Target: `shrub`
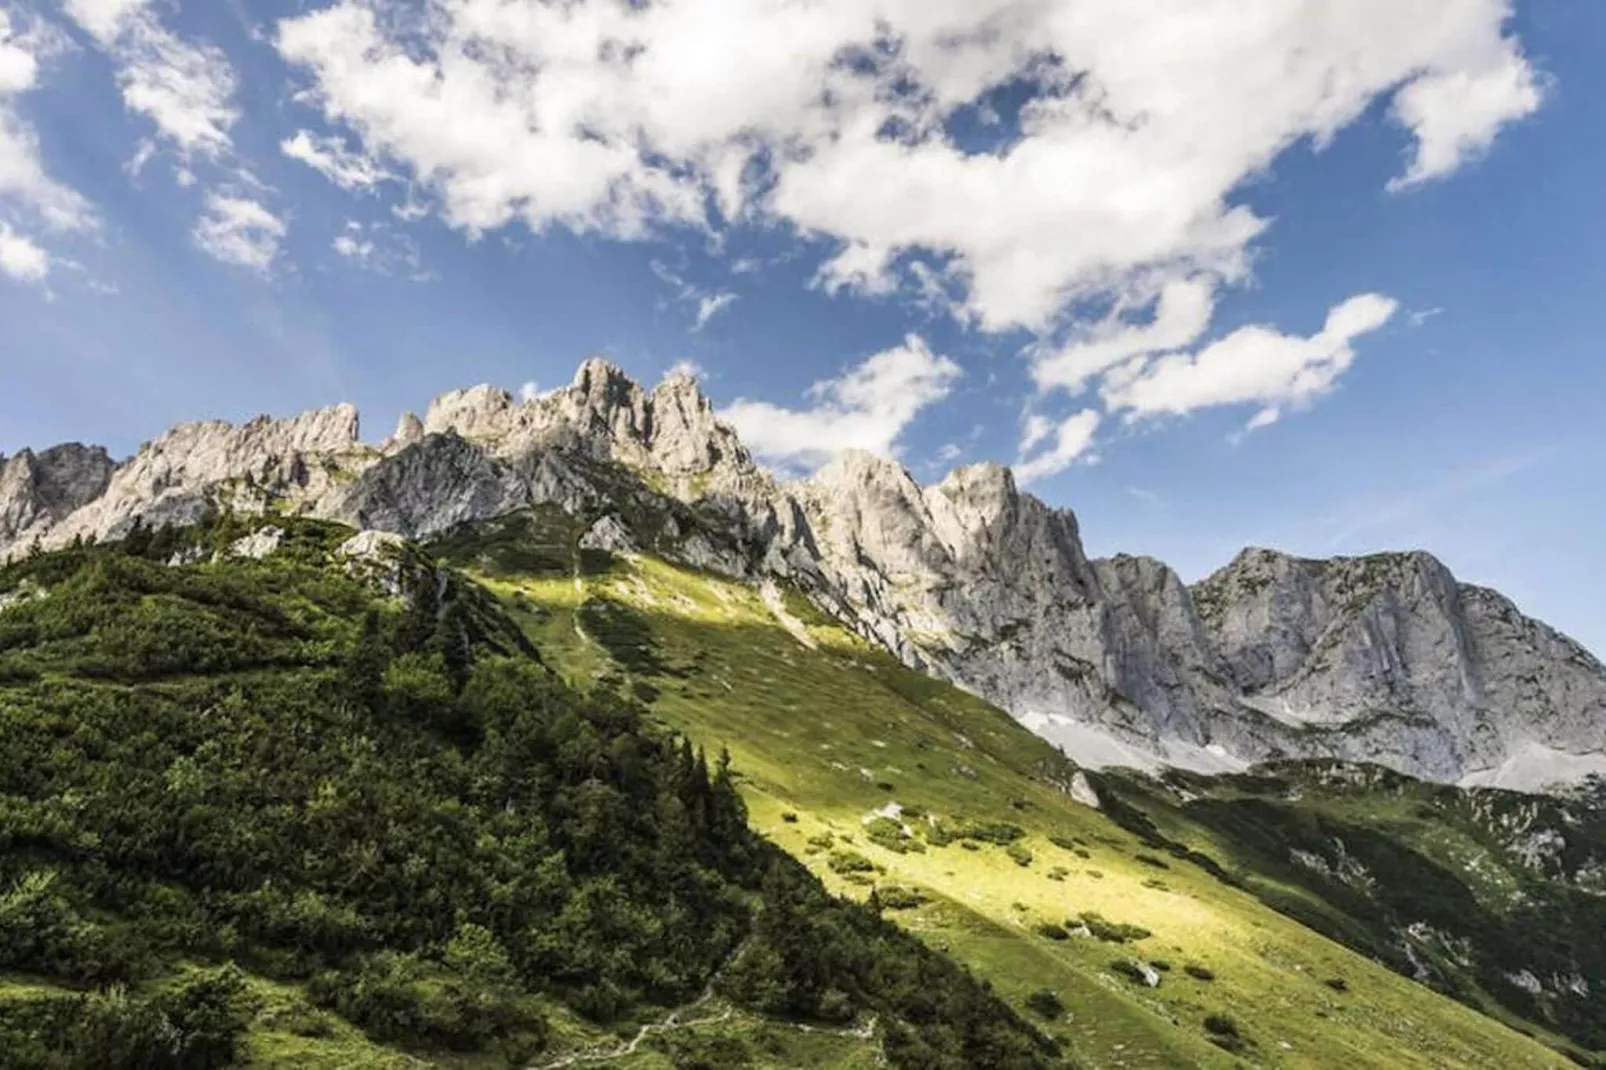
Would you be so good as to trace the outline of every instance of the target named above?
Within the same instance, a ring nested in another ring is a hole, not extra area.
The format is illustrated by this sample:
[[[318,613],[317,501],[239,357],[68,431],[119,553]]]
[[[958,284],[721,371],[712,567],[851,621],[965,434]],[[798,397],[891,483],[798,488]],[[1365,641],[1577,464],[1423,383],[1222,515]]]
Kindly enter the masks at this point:
[[[797,823],[799,819],[797,813],[790,811],[785,811],[781,814],[781,818],[784,823],[793,824]]]
[[[1345,992],[1349,989],[1347,982],[1344,978],[1335,976],[1324,980],[1324,984],[1336,992]]]
[[[1169,863],[1155,855],[1139,852],[1134,856],[1137,861],[1141,863],[1155,868],[1164,869],[1170,869]]]
[[[870,821],[866,827],[866,838],[871,842],[896,853],[924,853],[926,849],[924,844],[910,836],[899,821],[884,817],[877,817]]]
[[[1024,837],[1025,833],[1023,829],[1009,822],[965,822],[956,831],[957,835],[968,839],[981,841],[999,845],[1006,845]]]
[[[1184,972],[1196,979],[1205,982],[1213,981],[1215,977],[1213,970],[1201,964],[1191,963],[1184,966]]]
[[[1113,923],[1094,912],[1082,912],[1079,916],[1081,923],[1085,925],[1093,936],[1103,941],[1115,943],[1123,943],[1145,939],[1153,934],[1140,926],[1127,923]]]
[[[1069,938],[1069,930],[1058,924],[1045,922],[1034,925],[1034,930],[1037,934],[1049,939],[1057,941],[1063,941]]]
[[[1033,854],[1031,850],[1018,843],[1012,843],[1006,846],[1006,853],[1018,866],[1025,867],[1029,866],[1033,860]]]
[[[1035,990],[1026,999],[1026,1005],[1034,1013],[1050,1021],[1058,1020],[1063,1014],[1065,1010],[1065,1005],[1055,992],[1046,988]]]
[[[1110,962],[1110,968],[1118,974],[1136,984],[1147,985],[1147,976],[1141,966],[1130,960],[1118,959]]]
[[[832,853],[828,862],[829,868],[834,872],[839,874],[862,873],[873,871],[874,867],[873,863],[863,855],[855,851],[847,850],[839,850]]]
[[[880,902],[885,909],[896,910],[914,909],[929,901],[928,897],[916,889],[895,885],[886,885],[878,888],[877,892]]]
[[[1063,866],[1055,866],[1050,869],[1046,875],[1048,879],[1055,881],[1063,881],[1068,875],[1069,871]]]
[[[236,1064],[249,1019],[240,1006],[244,980],[233,965],[194,974],[165,992],[146,998],[131,996],[122,987],[84,998],[68,1031],[67,1046],[79,1064],[109,1070],[138,1070],[156,1066],[178,1070],[212,1070]]]
[[[1249,1046],[1248,1040],[1241,1033],[1235,1020],[1228,1016],[1219,1014],[1211,1014],[1204,1019],[1203,1023],[1212,1043],[1229,1052],[1240,1053],[1246,1050]]]
[[[1165,960],[1158,959],[1149,961],[1149,965],[1154,969],[1163,973],[1170,972],[1173,968],[1171,963]]]

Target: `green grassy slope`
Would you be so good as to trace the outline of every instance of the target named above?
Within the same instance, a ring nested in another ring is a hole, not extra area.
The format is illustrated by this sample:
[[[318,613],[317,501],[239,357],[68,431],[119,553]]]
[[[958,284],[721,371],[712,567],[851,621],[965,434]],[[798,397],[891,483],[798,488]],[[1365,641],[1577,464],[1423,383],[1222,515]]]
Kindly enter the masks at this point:
[[[375,566],[408,594],[388,599],[333,552],[350,530],[289,520],[280,546],[260,562],[226,554],[241,525],[228,517],[210,526],[42,555],[0,569],[0,573],[0,1067],[205,1070],[230,1065],[309,1067],[642,1065],[899,1067],[914,1070],[1061,1067],[1054,1044],[950,961],[862,906],[835,899],[795,861],[753,833],[729,771],[607,689],[569,689],[489,593],[408,550]]]
[[[1075,766],[1000,711],[949,686],[913,672],[821,616],[802,597],[782,591],[763,592],[649,557],[582,556],[574,548],[583,525],[553,510],[539,510],[447,538],[435,549],[493,589],[559,672],[577,686],[626,689],[649,703],[655,716],[711,746],[729,746],[755,827],[800,859],[836,892],[878,899],[909,930],[968,964],[1025,1013],[1034,994],[1048,1028],[1089,1065],[1139,1067],[1285,1066],[1290,1067],[1534,1067],[1566,1065],[1557,1053],[1312,931],[1196,864],[1144,847],[1138,836],[1067,795]],[[1180,822],[1175,837],[1220,851],[1206,827]]]
[[[1257,896],[1352,946],[1498,1017],[1538,1022],[1568,1039],[1555,1041],[1577,1054],[1606,1048],[1606,1003],[1598,994],[1606,985],[1606,876],[1598,860],[1606,856],[1606,800],[1585,795],[1566,800],[1487,789],[1466,790],[1416,781],[1384,769],[1313,761],[1277,763],[1247,775],[1211,778],[1171,772],[1160,780],[1125,774],[1100,778],[1107,791],[1129,802],[1138,816],[1126,824],[1141,832],[1149,821],[1162,837],[1171,831],[1208,840]]]

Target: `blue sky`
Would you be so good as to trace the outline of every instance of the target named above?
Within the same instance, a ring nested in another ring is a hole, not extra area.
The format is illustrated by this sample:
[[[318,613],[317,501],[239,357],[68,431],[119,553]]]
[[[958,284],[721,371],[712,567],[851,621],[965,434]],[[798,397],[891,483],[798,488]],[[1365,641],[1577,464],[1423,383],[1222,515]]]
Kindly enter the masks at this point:
[[[1600,358],[1606,149],[1599,118],[1606,7],[1572,0],[1349,0],[1245,10],[1237,0],[1204,0],[1164,20],[1129,0],[860,0],[800,6],[777,0],[554,7],[510,0],[399,1],[187,4],[142,0],[0,1],[0,453],[69,439],[99,442],[124,455],[174,422],[357,402],[371,439],[442,390],[482,382],[544,390],[567,381],[580,358],[601,352],[649,383],[683,361],[776,469],[801,473],[846,443],[896,454],[923,480],[974,459],[1018,463],[1037,495],[1076,509],[1091,553],[1154,553],[1194,580],[1253,543],[1316,556],[1422,546],[1603,653],[1601,482],[1606,367]]]

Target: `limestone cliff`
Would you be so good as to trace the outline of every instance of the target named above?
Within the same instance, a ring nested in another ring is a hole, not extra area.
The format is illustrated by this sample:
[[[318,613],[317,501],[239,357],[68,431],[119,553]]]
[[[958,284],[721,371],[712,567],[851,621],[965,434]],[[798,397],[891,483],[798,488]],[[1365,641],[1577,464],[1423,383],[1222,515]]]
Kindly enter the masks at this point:
[[[72,444],[0,460],[0,557],[85,537],[118,537],[134,522],[183,523],[211,508],[294,511],[345,521],[363,529],[427,539],[460,524],[549,503],[600,522],[612,544],[638,546],[759,583],[785,577],[830,612],[912,665],[947,678],[997,703],[1085,764],[1174,764],[1202,770],[1235,769],[1272,757],[1327,757],[1378,762],[1424,778],[1529,787],[1606,771],[1606,669],[1586,651],[1490,591],[1462,584],[1424,552],[1314,562],[1254,548],[1191,588],[1162,563],[1144,557],[1086,558],[1074,515],[1019,491],[1009,470],[989,463],[960,468],[936,485],[920,486],[897,463],[849,450],[805,481],[780,485],[756,465],[691,377],[675,376],[647,390],[602,360],[583,363],[570,386],[524,401],[486,385],[445,394],[375,447],[361,444],[356,410],[345,404],[284,420],[182,424],[116,465],[102,450]]]

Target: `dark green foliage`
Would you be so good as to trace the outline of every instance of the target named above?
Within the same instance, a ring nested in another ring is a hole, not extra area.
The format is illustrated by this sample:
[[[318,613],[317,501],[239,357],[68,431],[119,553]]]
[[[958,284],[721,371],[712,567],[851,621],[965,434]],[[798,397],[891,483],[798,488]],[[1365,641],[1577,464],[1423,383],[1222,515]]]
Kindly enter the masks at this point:
[[[1007,845],[1023,837],[1025,833],[1023,829],[1013,824],[1005,822],[975,822],[967,821],[960,824],[951,831],[955,837],[1001,845]]]
[[[666,1055],[675,1070],[739,1070],[752,1064],[752,1052],[741,1038],[725,1036],[701,1037],[684,1033],[654,1036],[647,1046]]]
[[[874,914],[833,901],[806,872],[778,852],[762,882],[762,905],[753,936],[718,982],[722,990],[739,1002],[771,1014],[843,1024],[872,1013],[883,1023],[886,1052],[893,1065],[947,1070],[966,1070],[973,1067],[1021,1068],[1055,1065],[1056,1044],[1032,1028],[951,962],[928,951],[917,939]]]
[[[828,861],[831,870],[839,874],[865,873],[874,871],[874,865],[870,860],[860,853],[852,850],[842,849],[832,853]]]
[[[1033,854],[1031,850],[1018,843],[1011,843],[1006,846],[1006,853],[1018,866],[1025,867],[1029,866],[1033,860]]]
[[[1051,940],[1062,941],[1069,939],[1069,931],[1061,925],[1049,922],[1043,922],[1034,926],[1034,931],[1039,935]]]
[[[1323,980],[1325,985],[1337,992],[1346,992],[1348,989],[1348,983],[1343,977],[1333,977]]]
[[[1123,943],[1145,939],[1151,935],[1150,931],[1140,926],[1128,923],[1111,923],[1096,912],[1082,912],[1079,916],[1080,923],[1086,926],[1093,936],[1103,941],[1115,943]]]
[[[1580,977],[1592,994],[1606,986],[1606,898],[1592,882],[1592,859],[1606,858],[1606,802],[1585,788],[1564,799],[1421,783],[1379,767],[1305,761],[1270,764],[1250,774],[1209,779],[1172,771],[1164,784],[1188,789],[1185,804],[1141,779],[1099,774],[1098,789],[1110,815],[1139,835],[1158,836],[1153,815],[1172,810],[1177,818],[1203,826],[1236,850],[1237,882],[1268,905],[1327,936],[1412,977],[1425,966],[1431,987],[1480,1009],[1493,1002],[1595,1050],[1606,1049],[1606,1003],[1581,987],[1533,993],[1511,981],[1525,970],[1537,977]],[[1436,856],[1430,848],[1447,834],[1484,852],[1475,867]],[[1454,945],[1417,945],[1414,958],[1403,949],[1404,934],[1415,923],[1423,923]],[[1549,832],[1558,850],[1535,863],[1525,856],[1521,845]],[[1322,863],[1305,866],[1292,860],[1293,849]],[[1502,887],[1491,897],[1485,884],[1497,874]],[[1370,874],[1369,882],[1345,879],[1345,872]]]
[[[1240,1053],[1248,1049],[1249,1043],[1242,1034],[1235,1020],[1228,1016],[1220,1014],[1211,1014],[1204,1018],[1203,1025],[1212,1042],[1228,1052]]]
[[[1184,972],[1190,976],[1200,981],[1209,982],[1215,980],[1215,972],[1208,967],[1201,964],[1190,963],[1184,966]]]
[[[0,1011],[0,1066],[45,1070],[212,1070],[237,1064],[249,1018],[239,971],[232,967],[192,972],[156,992],[136,995],[121,987],[78,996],[33,1000]]]
[[[924,853],[926,849],[925,844],[909,835],[899,821],[884,817],[875,817],[866,826],[866,838],[871,842],[896,853]]]
[[[1169,864],[1161,858],[1147,853],[1140,852],[1134,855],[1135,860],[1143,864],[1153,867],[1163,869],[1170,869]]]
[[[790,811],[785,811],[780,815],[784,823],[793,824],[797,823],[799,818],[797,813]]]
[[[640,708],[605,690],[581,695],[554,677],[489,594],[410,550],[401,564],[405,598],[383,599],[328,554],[350,531],[289,520],[283,547],[263,560],[167,567],[173,552],[237,539],[242,522],[227,517],[191,531],[143,533],[133,543],[80,547],[0,568],[0,591],[28,582],[47,592],[0,615],[0,969],[84,986],[127,982],[127,994],[112,992],[0,1016],[0,1052],[27,1052],[39,1066],[210,1067],[228,1062],[248,1016],[230,968],[172,979],[185,961],[234,961],[254,973],[304,985],[314,1001],[379,1038],[413,1048],[530,1054],[545,1038],[542,1003],[560,1002],[598,1021],[613,1021],[693,999],[740,949],[751,1004],[829,1020],[878,1013],[894,1066],[1049,1066],[1052,1047],[963,971],[859,907],[832,899],[802,868],[751,833],[727,754],[715,760],[645,721]],[[614,643],[625,644],[630,621],[608,613]],[[74,1061],[78,1043],[93,1045],[99,1062]],[[808,939],[801,948],[776,919]]]
[[[1056,1021],[1064,1014],[1065,1006],[1059,996],[1054,991],[1047,989],[1039,989],[1032,992],[1026,999],[1026,1005],[1032,1012],[1050,1021]]]
[[[1113,971],[1135,984],[1146,985],[1147,981],[1146,975],[1141,966],[1131,960],[1123,959],[1111,960],[1110,967]]]
[[[929,901],[928,897],[917,889],[896,885],[877,886],[876,893],[880,905],[887,910],[902,910],[915,909]]]

